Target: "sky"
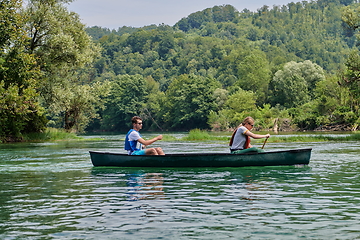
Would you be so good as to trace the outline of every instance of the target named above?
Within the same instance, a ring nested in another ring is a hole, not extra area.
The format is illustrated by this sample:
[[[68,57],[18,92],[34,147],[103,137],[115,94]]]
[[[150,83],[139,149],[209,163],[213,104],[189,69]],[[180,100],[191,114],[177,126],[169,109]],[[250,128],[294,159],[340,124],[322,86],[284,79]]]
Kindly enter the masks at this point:
[[[211,8],[216,5],[223,5],[229,4],[233,6],[240,12],[246,8],[251,11],[255,11],[265,5],[271,8],[275,5],[279,6],[286,5],[291,2],[298,2],[298,0],[75,0],[67,6],[69,10],[78,13],[82,22],[88,27],[97,26],[112,29],[117,29],[122,26],[141,27],[153,24],[164,24],[172,26],[178,21],[194,12],[201,11],[207,8]]]

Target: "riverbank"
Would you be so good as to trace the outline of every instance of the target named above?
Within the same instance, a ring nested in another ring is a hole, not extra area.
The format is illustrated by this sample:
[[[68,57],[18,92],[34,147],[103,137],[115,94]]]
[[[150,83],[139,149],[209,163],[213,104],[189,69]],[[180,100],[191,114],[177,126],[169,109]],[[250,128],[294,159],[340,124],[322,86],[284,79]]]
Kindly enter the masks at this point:
[[[321,134],[313,133],[308,135],[304,135],[299,132],[299,135],[293,136],[295,135],[285,136],[283,135],[279,136],[275,135],[271,135],[269,141],[274,142],[313,142],[336,141],[360,141],[360,132],[349,132],[349,135],[344,136],[344,135],[339,136],[333,135]],[[222,141],[229,141],[231,134],[229,134],[226,136],[213,134],[203,130],[195,129],[190,131],[188,135],[178,140],[189,141],[215,141],[213,140]],[[254,141],[262,141],[265,139],[254,139]]]
[[[343,134],[338,136],[336,135],[337,131],[334,131],[334,134],[326,134],[318,132],[314,132],[307,134],[303,132],[299,132],[288,136],[282,135],[272,134],[269,141],[278,143],[283,142],[313,142],[336,141],[360,141],[360,132],[353,132],[349,131],[345,136]],[[37,133],[27,134],[23,136],[16,138],[9,138],[2,141],[3,143],[20,142],[40,142],[63,141],[87,141],[102,140],[101,136],[97,137],[85,138],[80,135],[76,135],[75,133],[70,133],[61,129],[49,128],[42,133]],[[230,139],[231,133],[227,132],[214,132],[203,130],[197,129],[193,129],[187,133],[184,137],[178,138],[171,134],[163,134],[162,142],[181,141],[219,141],[228,142]],[[253,139],[254,142],[263,141],[263,139]],[[119,141],[123,141],[125,139],[119,139]]]
[[[51,128],[47,128],[44,132],[38,133],[33,133],[25,134],[21,136],[13,137],[7,137],[1,140],[2,143],[6,143],[25,142],[43,142],[50,141],[71,140],[83,140],[85,139],[79,136],[78,136],[74,133],[69,133],[62,129]]]

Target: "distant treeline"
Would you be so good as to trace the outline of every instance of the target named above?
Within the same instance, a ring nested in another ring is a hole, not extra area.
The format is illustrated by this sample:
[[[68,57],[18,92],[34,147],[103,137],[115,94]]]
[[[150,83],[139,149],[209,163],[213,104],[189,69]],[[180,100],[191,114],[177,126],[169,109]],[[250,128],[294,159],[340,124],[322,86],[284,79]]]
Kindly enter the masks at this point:
[[[109,80],[118,86],[112,93],[106,109],[102,113],[103,118],[88,127],[91,129],[117,130],[128,126],[130,115],[137,114],[149,119],[148,128],[160,128],[169,130],[199,128],[226,129],[234,127],[247,115],[251,115],[258,119],[258,128],[276,128],[280,130],[295,129],[313,129],[333,126],[338,130],[355,129],[359,121],[359,114],[354,107],[354,99],[349,92],[347,85],[340,85],[349,53],[357,49],[355,32],[341,19],[345,7],[354,1],[326,1],[308,2],[304,1],[271,8],[264,6],[255,13],[245,9],[240,12],[230,5],[218,6],[193,13],[177,22],[173,27],[165,25],[152,25],[141,28],[121,27],[116,30],[112,30],[95,26],[85,29],[102,48],[102,53],[95,63],[97,81]],[[134,94],[134,83],[139,92]],[[132,93],[131,97],[125,97],[126,93]],[[144,87],[140,92],[139,85]]]
[[[117,131],[129,129],[131,116],[138,115],[144,117],[146,130],[177,130],[202,129],[227,130],[236,127],[245,116],[252,115],[256,120],[256,128],[261,129],[286,130],[303,129],[307,130],[326,129],[356,130],[360,122],[359,102],[360,98],[359,80],[360,74],[360,61],[357,43],[359,20],[359,3],[353,0],[347,1],[328,0],[294,2],[281,6],[263,6],[255,12],[244,9],[240,12],[231,5],[216,6],[193,13],[179,20],[174,26],[162,25],[153,25],[137,28],[124,26],[112,30],[96,26],[87,28],[81,23],[77,14],[67,10],[66,3],[70,0],[50,1],[33,0],[24,6],[20,0],[10,0],[1,4],[0,61],[0,111],[1,121],[0,138],[4,141],[20,139],[23,133],[44,131],[45,127],[64,128],[68,131]]]

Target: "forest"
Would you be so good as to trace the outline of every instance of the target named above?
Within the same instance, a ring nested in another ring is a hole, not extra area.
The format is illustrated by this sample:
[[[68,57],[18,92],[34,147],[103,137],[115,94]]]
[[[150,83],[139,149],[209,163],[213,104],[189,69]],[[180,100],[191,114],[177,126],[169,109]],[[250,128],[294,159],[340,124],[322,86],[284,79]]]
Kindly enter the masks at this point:
[[[353,0],[327,0],[292,2],[282,6],[264,6],[254,12],[247,9],[239,10],[230,5],[214,6],[185,16],[173,26],[163,25],[152,25],[136,28],[129,26],[121,26],[117,29],[110,29],[99,26],[87,27],[81,23],[79,15],[68,10],[66,5],[73,0],[30,0],[25,6],[21,0],[1,0],[0,59],[0,141],[21,141],[23,134],[43,131],[47,128],[60,128],[69,132],[110,131],[123,131],[129,129],[131,116],[138,115],[144,119],[144,130],[183,131],[194,129],[225,131],[235,128],[247,115],[256,118],[256,130],[286,131],[303,130],[331,130],[354,131],[359,130],[360,118],[360,58],[358,46],[360,17],[360,4]]]

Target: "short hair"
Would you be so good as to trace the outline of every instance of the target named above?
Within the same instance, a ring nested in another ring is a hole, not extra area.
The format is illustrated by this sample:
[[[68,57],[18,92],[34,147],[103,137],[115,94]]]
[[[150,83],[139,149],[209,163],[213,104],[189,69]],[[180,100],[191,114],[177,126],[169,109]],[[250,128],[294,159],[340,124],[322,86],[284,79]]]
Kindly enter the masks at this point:
[[[138,116],[134,116],[134,118],[133,116],[131,120],[133,124],[135,124],[139,121],[137,120],[142,120],[142,118]]]

